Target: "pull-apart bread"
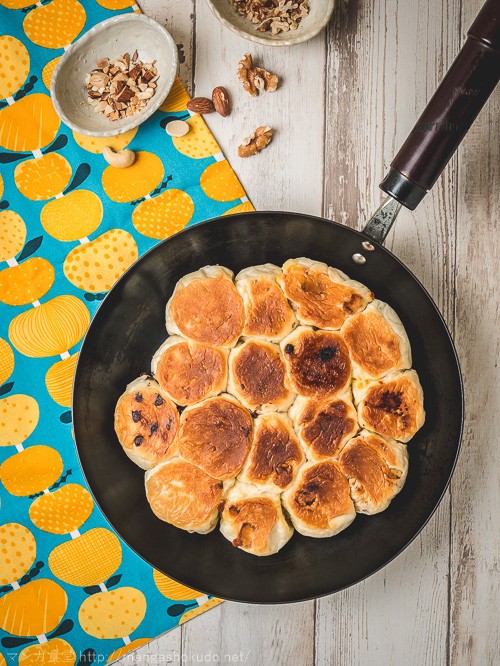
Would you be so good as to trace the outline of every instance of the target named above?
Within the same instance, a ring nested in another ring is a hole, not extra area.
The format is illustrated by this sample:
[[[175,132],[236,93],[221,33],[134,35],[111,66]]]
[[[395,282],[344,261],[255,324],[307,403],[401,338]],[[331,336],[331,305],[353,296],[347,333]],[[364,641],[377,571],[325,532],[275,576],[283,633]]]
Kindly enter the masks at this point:
[[[289,413],[301,443],[308,459],[318,461],[331,458],[336,458],[345,445],[359,430],[356,411],[353,405],[350,390],[340,395],[330,398],[311,398],[297,397]]]
[[[129,384],[115,407],[115,430],[121,447],[132,460],[146,471],[146,496],[156,517],[181,529],[204,534],[214,529],[220,519],[221,533],[238,549],[257,556],[271,556],[287,545],[295,529],[303,537],[332,537],[350,526],[357,513],[374,514],[384,511],[402,489],[408,474],[409,459],[406,444],[418,432],[425,420],[423,393],[412,359],[410,343],[402,321],[389,304],[379,301],[368,287],[325,263],[302,257],[286,261],[282,267],[270,263],[244,268],[236,274],[221,265],[206,266],[179,279],[166,306],[166,326],[169,336],[152,357],[151,372]]]
[[[270,411],[287,411],[294,399],[295,395],[292,391],[283,358],[280,349],[277,345],[267,342],[248,339],[231,350],[229,358],[229,373],[228,392],[235,396],[240,402],[253,412],[262,413]]]
[[[255,420],[252,445],[244,467],[238,478],[241,481],[253,484],[271,493],[281,493],[291,484],[296,475],[298,470],[305,460],[305,456],[289,417],[283,414],[271,412],[260,416]]]
[[[141,468],[147,469],[171,457],[176,453],[176,437],[179,426],[179,415],[177,409],[168,396],[154,379],[146,376],[137,379],[129,384],[117,403],[114,415],[114,427],[119,441],[126,455]]]
[[[332,331],[323,331],[304,326],[299,326],[281,342],[281,347],[292,386],[296,393],[305,397],[328,397],[342,393],[348,388],[351,382],[351,364],[348,349],[340,333]]]
[[[243,300],[245,312],[245,325],[242,333],[244,337],[251,337],[266,340],[270,342],[279,342],[294,329],[297,323],[292,307],[278,284],[278,278],[283,274],[281,269],[271,264],[266,264],[245,269],[236,275],[235,284]]]
[[[224,483],[211,477],[196,466],[178,457],[158,465],[147,472],[145,476],[146,496],[155,515],[162,520],[182,529],[203,534],[210,532],[217,524],[223,496]]]
[[[224,480],[233,478],[240,472],[249,450],[253,431],[253,422],[250,413],[234,398],[226,393],[220,396],[207,399],[198,404],[186,408],[182,413],[178,443],[179,452],[181,456],[213,477]]]
[[[342,327],[341,332],[350,353],[353,369],[353,376],[357,379],[378,379],[392,371],[410,369],[412,361],[410,344],[405,330],[397,314],[389,305],[378,300],[374,300],[363,311],[348,318]]]
[[[223,347],[233,347],[242,333],[245,321],[243,302],[233,282],[233,273],[226,268],[219,266],[207,266],[182,278],[177,284],[166,308],[166,327],[169,335],[181,335],[188,339],[205,344]]]
[[[334,461],[326,460],[318,463],[309,462],[302,466],[292,486],[284,492],[282,498],[284,507],[296,530],[306,536],[323,538],[334,536],[350,525],[356,515],[354,505],[350,495],[349,484],[346,478]]]
[[[279,497],[262,491],[254,486],[237,481],[227,493],[223,511],[221,517],[220,531],[235,547],[257,556],[268,556],[276,553],[289,541],[293,533],[293,529],[284,516]]]
[[[175,403],[181,406],[191,405],[205,399],[219,394],[226,390],[228,374],[228,350],[209,346],[187,340],[179,336],[171,336],[162,344],[153,357],[151,366],[152,372],[159,384]]]
[[[413,370],[408,370],[400,373],[392,373],[377,381],[360,380],[353,383],[353,393],[358,412],[358,421],[362,427],[387,437],[404,442],[408,442],[422,426],[425,420],[425,414],[423,400],[423,393],[417,373]]]
[[[408,457],[407,450],[405,445],[393,439],[388,439],[365,430],[363,430],[344,447],[338,459],[339,468],[348,479],[352,498],[357,512],[368,514],[374,514],[385,510],[393,498],[402,488],[406,479],[408,468]]]
[[[300,324],[330,330],[339,330],[347,317],[363,310],[373,298],[372,292],[362,284],[350,279],[342,272],[323,263],[304,258],[290,259],[284,264],[282,274],[278,279],[284,293],[291,303]]]

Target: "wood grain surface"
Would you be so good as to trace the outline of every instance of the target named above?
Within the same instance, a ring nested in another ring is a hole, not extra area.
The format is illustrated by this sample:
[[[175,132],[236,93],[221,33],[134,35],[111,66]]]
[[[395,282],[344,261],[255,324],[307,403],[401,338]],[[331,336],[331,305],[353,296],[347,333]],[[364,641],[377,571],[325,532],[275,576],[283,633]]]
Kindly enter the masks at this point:
[[[500,431],[500,379],[498,369],[500,350],[500,95],[497,89],[436,186],[415,212],[403,211],[386,245],[409,266],[434,297],[455,339],[462,366],[466,395],[466,420],[461,454],[451,487],[428,526],[400,557],[369,579],[345,591],[313,602],[280,606],[255,606],[226,602],[122,659],[122,664],[222,662],[229,657],[250,665],[415,666],[492,666],[500,663],[499,601]],[[325,216],[359,229],[382,200],[378,185],[390,161],[452,61],[482,3],[477,0],[339,0],[328,29],[308,43],[289,48],[273,48],[250,44],[219,25],[204,0],[141,0],[141,9],[168,27],[180,47],[182,80],[195,95],[209,95],[216,84],[228,87],[235,108],[229,119],[209,115],[207,121],[257,209],[291,210]],[[242,92],[235,74],[238,61],[246,51],[283,78],[279,91],[254,99]],[[271,146],[257,158],[242,160],[235,153],[240,140],[260,124],[270,124],[276,131]]]

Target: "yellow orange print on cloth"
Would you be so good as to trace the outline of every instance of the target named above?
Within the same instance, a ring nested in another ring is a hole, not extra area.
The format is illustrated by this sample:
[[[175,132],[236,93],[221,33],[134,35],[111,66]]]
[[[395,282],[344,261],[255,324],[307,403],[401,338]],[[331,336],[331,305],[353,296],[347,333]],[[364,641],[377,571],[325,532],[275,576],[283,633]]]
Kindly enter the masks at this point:
[[[49,394],[55,402],[64,407],[71,407],[73,378],[79,353],[75,353],[67,357],[55,362],[49,369],[45,377],[46,388]]]
[[[0,559],[0,585],[7,585],[18,580],[29,571],[35,560],[36,554],[36,541],[29,529],[22,525],[17,523],[6,523],[0,526],[0,552],[2,557]]]
[[[110,638],[122,638],[131,634],[141,623],[145,615],[147,604],[145,596],[140,590],[130,587],[120,587],[113,590],[95,594],[84,601],[79,610],[78,617],[84,631],[94,637],[103,639]]]
[[[107,9],[112,10],[121,10],[125,9],[129,7],[133,7],[135,4],[134,0],[97,0],[98,4]]]
[[[22,497],[41,492],[50,486],[58,480],[63,470],[63,461],[58,451],[45,445],[33,445],[28,448],[24,449],[4,460],[0,467],[0,481],[6,490],[13,495]]]
[[[51,0],[48,4],[36,7],[26,15],[23,25],[26,36],[37,45],[50,49],[63,48],[71,43],[78,35],[85,25],[86,15],[84,8],[77,0]]]
[[[187,108],[187,104],[190,98],[180,80],[177,78],[165,100],[160,107],[161,111],[167,112],[176,112],[183,111]]]
[[[191,220],[194,210],[194,205],[190,196],[185,192],[175,189],[170,189],[160,193],[157,197],[146,200],[138,205],[133,212],[132,221],[137,231],[148,237],[163,240],[183,229]]]
[[[10,210],[0,211],[0,262],[4,262],[15,257],[22,249],[24,245],[26,237],[26,226],[23,220],[18,213]]]
[[[103,209],[101,200],[95,193],[87,190],[76,190],[48,202],[41,211],[40,220],[42,225],[46,232],[58,240],[69,241],[84,239],[99,227],[103,214]]]
[[[0,272],[0,301],[9,305],[25,305],[36,301],[46,294],[54,283],[55,276],[55,272],[52,264],[42,257],[31,257],[21,264],[7,268]]]
[[[194,159],[201,159],[210,157],[220,152],[220,149],[212,134],[209,131],[204,121],[200,115],[196,115],[186,120],[190,127],[190,131],[182,137],[173,137],[172,142],[175,147],[181,154]]]
[[[39,419],[39,409],[37,401],[29,395],[20,394],[16,394],[0,399],[0,446],[15,446],[22,443],[29,437],[36,427]]]
[[[113,229],[100,236],[93,241],[76,247],[67,256],[64,263],[64,273],[69,281],[77,287],[90,292],[108,291],[116,281],[138,257],[137,245],[133,237],[127,232],[120,229]]]
[[[89,492],[79,484],[69,483],[49,493],[45,493],[33,501],[29,511],[32,522],[41,530],[54,534],[67,534],[80,528],[90,516],[93,508],[93,501]]]
[[[0,0],[0,5],[8,9],[22,9],[29,6],[33,4],[31,0]]]
[[[32,93],[8,105],[0,110],[0,147],[13,151],[23,152],[36,150],[48,145],[53,141],[60,127],[60,119],[55,111],[50,97],[43,93]]]
[[[53,574],[62,581],[75,586],[83,586],[98,585],[113,575],[120,566],[122,559],[122,553],[119,540],[112,532],[104,528],[94,528],[83,534],[56,547],[49,555],[48,564]]]
[[[0,98],[6,98],[11,96],[15,93],[22,87],[28,75],[30,67],[30,59],[28,51],[22,42],[10,35],[0,35],[0,70],[3,76],[0,76]]]
[[[50,91],[50,86],[53,73],[60,59],[59,55],[48,62],[44,67],[42,71],[42,79],[45,86]]]
[[[79,146],[88,152],[98,154],[102,153],[104,147],[107,146],[116,152],[122,150],[130,143],[137,133],[138,129],[137,127],[116,136],[102,138],[98,137],[93,137],[81,134],[73,131],[73,138]]]
[[[126,169],[111,166],[107,166],[102,175],[102,186],[109,198],[116,202],[129,202],[146,196],[159,185],[163,178],[165,172],[163,162],[156,154],[144,151],[138,151],[133,164]]]
[[[207,166],[200,179],[200,185],[207,196],[217,201],[230,201],[245,196],[245,192],[235,174],[226,159]]]
[[[16,167],[14,173],[14,181],[19,191],[26,197],[33,200],[44,200],[49,199],[63,192],[69,183],[71,178],[71,166],[65,158],[57,153],[49,153],[38,158],[31,159],[20,162]]]
[[[90,314],[84,303],[72,295],[62,295],[54,298],[33,309],[28,310],[13,318],[9,327],[9,338],[15,348],[24,355],[37,358],[65,353],[80,341],[88,327],[90,320]]]
[[[72,646],[66,640],[59,638],[53,638],[44,643],[32,645],[27,647],[22,650],[19,656],[19,666],[34,666],[38,664],[61,664],[61,666],[73,666],[76,662],[76,654]]]
[[[15,363],[13,350],[7,341],[1,338],[0,339],[0,385],[4,384],[10,377],[14,369],[14,365]]]
[[[68,602],[66,592],[59,584],[52,580],[43,578],[31,581],[25,585],[8,593],[0,598],[0,628],[9,633],[19,636],[36,636],[48,633],[55,629],[62,619],[66,611]]]

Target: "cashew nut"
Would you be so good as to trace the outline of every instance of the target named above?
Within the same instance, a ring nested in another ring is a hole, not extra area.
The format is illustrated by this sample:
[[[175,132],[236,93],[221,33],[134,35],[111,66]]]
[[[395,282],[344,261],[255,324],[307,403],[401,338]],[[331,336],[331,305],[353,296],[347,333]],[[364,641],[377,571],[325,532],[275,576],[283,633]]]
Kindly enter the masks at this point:
[[[102,153],[105,160],[112,166],[118,168],[125,168],[130,166],[134,163],[135,159],[135,154],[133,151],[126,149],[116,152],[109,146],[105,146]]]

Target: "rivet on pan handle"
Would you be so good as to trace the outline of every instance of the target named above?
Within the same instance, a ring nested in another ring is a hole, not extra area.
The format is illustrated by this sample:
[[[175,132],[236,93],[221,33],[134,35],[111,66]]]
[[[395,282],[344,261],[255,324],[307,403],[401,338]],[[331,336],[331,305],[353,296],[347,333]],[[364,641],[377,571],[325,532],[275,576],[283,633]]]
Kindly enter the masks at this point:
[[[403,145],[393,160],[389,171],[380,185],[383,191],[402,205],[413,211],[434,184],[500,80],[500,0],[487,0],[468,32],[467,40]],[[364,230],[365,234],[379,242],[383,242],[399,210],[392,204],[386,202],[373,217]]]

